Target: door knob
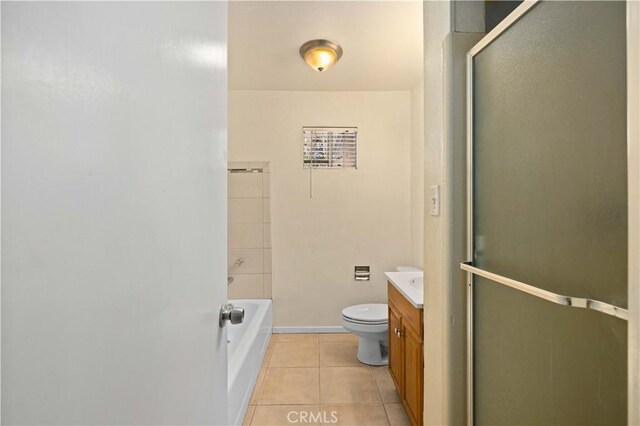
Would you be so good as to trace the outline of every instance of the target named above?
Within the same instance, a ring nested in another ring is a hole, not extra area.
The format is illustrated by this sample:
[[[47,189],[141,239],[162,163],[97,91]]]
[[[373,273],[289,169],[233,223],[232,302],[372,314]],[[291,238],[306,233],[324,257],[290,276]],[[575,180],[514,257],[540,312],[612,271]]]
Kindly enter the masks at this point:
[[[228,320],[231,324],[237,324],[242,323],[244,318],[245,312],[243,308],[237,307],[229,303],[229,304],[223,304],[220,310],[219,320],[219,324],[221,328],[225,326]]]

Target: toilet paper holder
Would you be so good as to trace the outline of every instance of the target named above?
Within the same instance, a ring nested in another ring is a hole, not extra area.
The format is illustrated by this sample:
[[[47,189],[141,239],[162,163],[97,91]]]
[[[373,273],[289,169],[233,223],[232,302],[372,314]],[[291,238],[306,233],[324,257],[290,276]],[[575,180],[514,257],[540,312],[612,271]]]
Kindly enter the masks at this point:
[[[370,279],[370,266],[355,266],[354,271],[354,279],[357,281],[369,281]]]

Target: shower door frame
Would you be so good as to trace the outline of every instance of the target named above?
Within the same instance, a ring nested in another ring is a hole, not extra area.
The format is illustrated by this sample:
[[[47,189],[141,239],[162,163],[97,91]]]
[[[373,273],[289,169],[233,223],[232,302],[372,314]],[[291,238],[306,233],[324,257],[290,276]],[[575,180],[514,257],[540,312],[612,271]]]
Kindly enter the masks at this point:
[[[627,113],[628,161],[629,221],[629,279],[628,288],[629,300],[628,349],[628,424],[640,424],[640,124],[638,120],[640,113],[640,47],[640,3],[636,1],[627,1]]]
[[[484,37],[467,53],[466,68],[466,74],[467,86],[466,90],[467,110],[467,197],[466,201],[467,205],[467,260],[472,261],[474,248],[473,241],[474,230],[473,225],[473,201],[474,175],[473,138],[474,124],[473,107],[474,99],[473,95],[474,91],[473,77],[474,71],[473,65],[475,56],[483,50],[524,16],[542,0],[526,0]],[[473,273],[467,271],[467,422],[470,426],[474,424],[474,353],[473,349],[474,337],[473,284],[474,280]]]
[[[474,84],[473,80],[474,68],[474,57],[482,51],[529,12],[543,0],[525,0],[519,6],[474,46],[467,54],[466,66],[467,134],[467,258],[469,262],[461,263],[461,268],[467,271],[467,424],[474,425],[474,353],[473,349],[474,339],[473,301],[474,273],[470,271],[473,258],[473,195],[474,183],[473,132],[474,128],[473,103]],[[629,305],[627,311],[610,305],[595,309],[628,321],[628,361],[638,359],[640,330],[637,306],[634,299],[640,290],[638,279],[638,265],[632,263],[640,261],[638,251],[639,237],[632,233],[640,227],[638,219],[629,214],[629,270],[628,283]],[[628,371],[628,417],[631,425],[640,415],[640,396],[636,390],[640,387],[637,375],[638,367],[630,365]],[[638,6],[627,0],[627,35],[628,81],[638,70],[636,65],[629,60],[631,48],[629,40],[638,33]],[[638,192],[640,184],[634,177],[638,174],[632,171],[633,167],[638,167],[637,160],[628,156],[628,184],[629,208],[631,213],[638,202]],[[545,299],[550,300],[564,297],[545,291],[535,292],[531,286],[489,273],[495,278],[502,279],[500,283],[515,287],[522,291],[521,287],[530,287],[531,293],[547,293],[547,297],[536,295]],[[637,129],[628,124],[627,142],[629,154],[638,152],[640,143]],[[633,84],[627,84],[628,105],[627,118],[631,123],[633,110],[638,110],[639,97],[637,93],[632,93]],[[590,308],[588,299],[580,299],[586,304],[580,307]]]

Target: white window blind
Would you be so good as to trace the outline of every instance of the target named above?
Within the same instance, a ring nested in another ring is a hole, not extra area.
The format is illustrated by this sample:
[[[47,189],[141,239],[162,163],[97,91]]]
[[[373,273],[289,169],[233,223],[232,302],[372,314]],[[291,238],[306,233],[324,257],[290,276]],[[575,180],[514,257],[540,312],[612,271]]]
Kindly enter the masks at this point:
[[[357,127],[303,127],[303,168],[357,168]]]

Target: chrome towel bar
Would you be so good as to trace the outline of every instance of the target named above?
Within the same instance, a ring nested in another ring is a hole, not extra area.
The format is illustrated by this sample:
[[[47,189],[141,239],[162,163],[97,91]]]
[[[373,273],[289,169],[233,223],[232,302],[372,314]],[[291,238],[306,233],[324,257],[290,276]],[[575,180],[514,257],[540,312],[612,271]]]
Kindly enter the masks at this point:
[[[610,315],[624,320],[628,320],[628,310],[609,304],[599,301],[586,298],[573,297],[561,295],[542,289],[508,278],[481,269],[474,266],[471,261],[460,263],[460,268],[472,274],[477,275],[495,282],[551,302],[562,305],[573,307],[590,309]]]

